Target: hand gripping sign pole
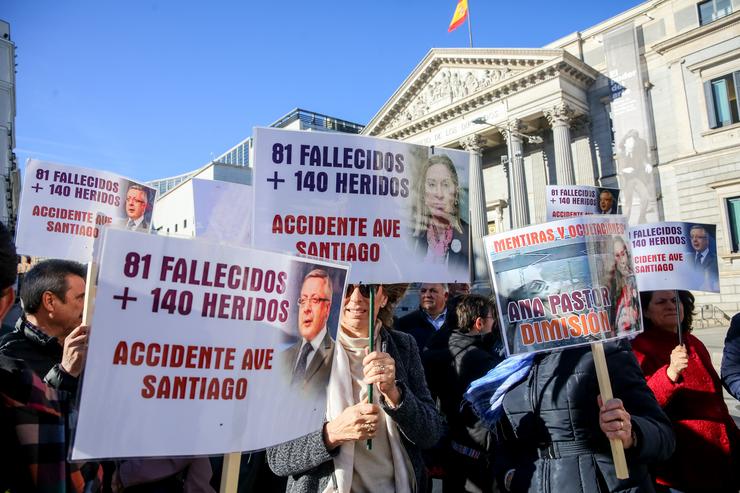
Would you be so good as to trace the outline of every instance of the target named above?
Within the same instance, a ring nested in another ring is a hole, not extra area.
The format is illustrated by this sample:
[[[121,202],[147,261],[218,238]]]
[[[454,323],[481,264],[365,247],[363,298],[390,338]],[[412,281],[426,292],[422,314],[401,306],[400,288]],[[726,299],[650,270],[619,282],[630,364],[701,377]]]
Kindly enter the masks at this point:
[[[603,403],[613,398],[612,389],[602,342],[596,342],[591,344],[592,352],[596,370],[600,393]],[[613,460],[615,465],[616,475],[617,479],[629,479],[629,472],[627,466],[623,443],[618,439],[610,439],[610,444]]]

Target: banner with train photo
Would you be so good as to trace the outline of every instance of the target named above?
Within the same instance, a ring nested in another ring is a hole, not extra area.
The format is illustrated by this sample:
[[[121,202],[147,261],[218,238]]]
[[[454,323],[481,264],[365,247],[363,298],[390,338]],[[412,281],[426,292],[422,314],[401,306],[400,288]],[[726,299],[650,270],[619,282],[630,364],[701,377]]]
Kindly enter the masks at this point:
[[[578,218],[556,221],[485,237],[484,241],[492,277],[507,355],[548,350],[585,344],[634,335],[642,331],[640,302],[629,243],[626,238],[627,222],[624,216],[584,216]]]

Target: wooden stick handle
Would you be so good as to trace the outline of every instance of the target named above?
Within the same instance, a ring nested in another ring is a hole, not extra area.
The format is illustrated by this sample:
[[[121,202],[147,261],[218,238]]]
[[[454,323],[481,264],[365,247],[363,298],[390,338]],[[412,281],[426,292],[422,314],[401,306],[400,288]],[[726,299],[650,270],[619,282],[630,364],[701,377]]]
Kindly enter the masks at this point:
[[[82,318],[82,325],[91,325],[94,309],[94,300],[96,293],[97,285],[96,287],[97,275],[97,263],[91,260],[87,265],[86,286],[85,299]]]
[[[591,343],[591,345],[601,397],[603,402],[613,398],[612,389],[602,342]],[[629,474],[623,444],[621,440],[617,439],[610,439],[611,450],[616,472],[617,479],[629,479]]]
[[[241,459],[241,452],[235,452],[233,453],[225,454],[224,457],[222,471],[220,488],[219,493],[234,493],[237,491]]]

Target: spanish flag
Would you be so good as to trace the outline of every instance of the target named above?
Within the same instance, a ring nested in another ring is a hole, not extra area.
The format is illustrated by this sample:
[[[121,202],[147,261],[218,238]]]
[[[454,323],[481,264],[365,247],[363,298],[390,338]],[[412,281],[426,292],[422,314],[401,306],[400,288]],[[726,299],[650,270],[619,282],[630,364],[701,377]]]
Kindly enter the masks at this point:
[[[467,18],[468,14],[468,9],[467,0],[458,0],[458,2],[450,24],[448,28],[448,32],[451,32],[464,23]]]

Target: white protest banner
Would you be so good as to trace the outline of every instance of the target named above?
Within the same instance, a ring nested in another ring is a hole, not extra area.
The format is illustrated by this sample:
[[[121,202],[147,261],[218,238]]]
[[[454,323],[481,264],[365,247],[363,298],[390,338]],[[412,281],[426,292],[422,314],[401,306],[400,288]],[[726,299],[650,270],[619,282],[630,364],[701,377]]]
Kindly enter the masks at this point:
[[[547,201],[547,221],[556,220],[579,216],[602,214],[618,214],[618,205],[619,189],[589,186],[585,185],[548,185],[546,189]]]
[[[308,132],[258,128],[254,132],[255,151],[253,243],[256,247],[348,262],[352,264],[351,281],[368,283],[423,282],[469,282],[469,152],[428,147],[391,140],[336,133]]]
[[[72,459],[202,455],[261,449],[319,430],[325,417],[325,394],[348,267],[241,247],[221,245],[203,240],[174,238],[107,228],[102,238],[97,290],[86,364],[80,395],[79,416],[73,446]],[[311,341],[320,336],[320,343],[308,367],[295,360],[303,338]]]
[[[490,264],[507,354],[534,352],[598,342],[634,334],[642,330],[639,297],[626,236],[626,218],[622,216],[586,216],[582,217],[552,222],[485,237],[484,241]]]
[[[155,189],[112,173],[31,159],[26,164],[18,216],[17,249],[19,253],[36,256],[61,258],[86,262],[91,259],[93,243],[101,234],[104,225],[109,224],[145,232],[150,230],[152,213],[156,195]]]
[[[195,236],[232,244],[247,246],[251,244],[251,225],[252,215],[249,209],[253,202],[253,194],[251,186],[215,180],[194,179],[192,181],[194,206]]]
[[[634,263],[640,289],[645,291],[662,290],[695,290],[713,292],[719,292],[719,281],[716,236],[716,226],[709,224],[678,222],[660,222],[629,227],[629,236],[634,256]]]

